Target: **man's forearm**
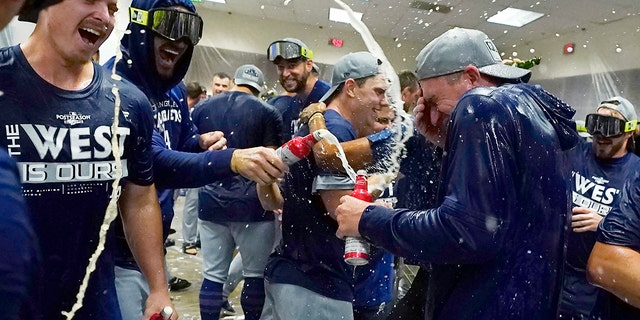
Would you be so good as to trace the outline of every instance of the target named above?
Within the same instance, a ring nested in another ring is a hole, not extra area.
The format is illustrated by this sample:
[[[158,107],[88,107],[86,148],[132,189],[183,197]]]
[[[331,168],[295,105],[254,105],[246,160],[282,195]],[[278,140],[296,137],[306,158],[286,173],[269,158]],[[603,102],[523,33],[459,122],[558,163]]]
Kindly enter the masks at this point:
[[[263,208],[263,209],[272,211],[282,209],[283,207],[284,200],[281,194],[279,187],[276,182],[268,185],[257,184],[256,186],[258,197]]]
[[[127,182],[124,187],[119,201],[121,214],[125,232],[129,246],[142,272],[146,277],[152,292],[159,290],[167,291],[167,285],[164,264],[164,256],[162,242],[162,229],[160,208],[155,188],[153,185],[147,186],[142,186]]]
[[[364,169],[368,166],[373,163],[373,159],[370,142],[367,138],[361,138],[342,143],[340,143],[350,164],[355,170]],[[344,169],[341,161],[336,155],[338,151],[338,147],[329,143],[325,138],[314,145],[313,150],[315,159],[317,164],[326,170],[343,171]],[[326,125],[323,116],[318,113],[310,118],[308,124],[311,132],[321,129],[326,129]]]
[[[587,267],[587,277],[589,282],[606,290],[612,293],[621,299],[637,308],[640,308],[640,253],[628,247],[607,244],[599,242],[596,242],[589,259]]]

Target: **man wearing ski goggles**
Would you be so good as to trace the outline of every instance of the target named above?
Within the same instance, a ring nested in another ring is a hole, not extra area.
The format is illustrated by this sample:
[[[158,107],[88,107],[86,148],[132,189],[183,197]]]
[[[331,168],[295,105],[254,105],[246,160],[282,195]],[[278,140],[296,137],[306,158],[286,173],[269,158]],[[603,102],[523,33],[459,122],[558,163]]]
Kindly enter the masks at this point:
[[[171,41],[177,41],[185,38],[189,40],[194,47],[198,43],[202,36],[203,24],[202,18],[198,15],[194,13],[182,11],[170,8],[159,8],[146,11],[141,9],[130,7],[130,21],[147,27],[157,35]]]
[[[603,101],[598,109],[599,110],[603,108],[614,111],[620,114],[621,118],[614,115],[606,115],[598,113],[587,115],[585,123],[586,124],[587,132],[592,135],[598,134],[608,138],[609,137],[615,137],[628,132],[632,132],[636,131],[638,122],[635,118],[630,120],[625,117],[622,111],[625,109],[622,102],[618,100],[612,100],[608,101]],[[630,114],[630,110],[626,112]]]
[[[317,76],[313,75],[313,53],[301,40],[294,38],[286,38],[272,42],[268,47],[267,52],[267,58],[277,66],[277,72],[281,86],[289,93],[296,95],[290,100],[277,107],[281,112],[284,125],[284,137],[292,137],[299,127],[298,115],[303,108],[318,101],[331,87],[326,81],[319,80]],[[275,104],[283,103],[275,101],[283,101],[276,98],[271,102]]]
[[[594,140],[594,150],[598,158],[605,158],[616,157],[629,151],[633,151],[634,143],[633,139],[638,129],[638,118],[634,107],[627,99],[620,97],[615,97],[608,100],[601,102],[595,113],[587,115],[585,125],[588,133],[592,135]]]
[[[584,127],[588,133],[592,135],[592,143],[582,139],[570,153],[570,164],[572,196],[571,230],[566,251],[563,286],[557,318],[576,319],[588,318],[593,315],[608,314],[609,310],[622,310],[621,307],[599,302],[604,293],[589,283],[585,271],[590,254],[596,242],[596,232],[601,221],[613,208],[618,207],[622,202],[621,190],[630,177],[640,168],[640,158],[633,154],[634,136],[637,130],[637,114],[634,107],[627,99],[617,96],[601,102],[597,107],[595,113],[587,115]],[[630,316],[612,315],[610,319],[626,319]]]
[[[304,58],[309,60],[313,59],[313,52],[301,44],[294,41],[292,41],[297,39],[282,39],[284,40],[275,41],[269,46],[267,54],[269,61],[275,62],[277,58],[281,58],[287,60]]]

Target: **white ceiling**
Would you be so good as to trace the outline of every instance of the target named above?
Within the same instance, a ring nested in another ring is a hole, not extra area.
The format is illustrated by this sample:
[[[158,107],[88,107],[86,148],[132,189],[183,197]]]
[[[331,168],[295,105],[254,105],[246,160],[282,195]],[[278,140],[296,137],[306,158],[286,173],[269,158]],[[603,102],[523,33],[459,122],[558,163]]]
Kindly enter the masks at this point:
[[[638,28],[635,32],[640,32],[640,0],[475,0],[425,1],[452,8],[449,13],[433,12],[411,8],[411,4],[416,0],[345,0],[344,2],[356,11],[364,13],[363,21],[374,35],[397,39],[401,41],[415,41],[424,44],[453,26],[480,29],[492,36],[498,46],[508,46],[578,31],[582,29],[594,31],[599,27],[622,19],[639,19]],[[350,25],[328,21],[329,7],[340,8],[333,0],[226,0],[228,4],[218,4],[204,0],[196,6],[202,8],[286,22],[295,22],[317,27],[342,30],[351,29]],[[544,13],[543,17],[521,28],[498,25],[486,22],[487,18],[507,7],[529,10]]]

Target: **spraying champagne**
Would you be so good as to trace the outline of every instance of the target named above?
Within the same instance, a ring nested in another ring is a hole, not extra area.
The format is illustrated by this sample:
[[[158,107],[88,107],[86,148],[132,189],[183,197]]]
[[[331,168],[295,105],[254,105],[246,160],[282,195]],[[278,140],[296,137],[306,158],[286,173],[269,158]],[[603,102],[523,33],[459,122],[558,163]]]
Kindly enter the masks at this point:
[[[314,131],[314,132],[303,137],[295,137],[290,140],[277,149],[275,151],[282,161],[288,165],[291,165],[299,161],[308,156],[311,152],[314,144],[319,141],[323,138],[318,131]]]

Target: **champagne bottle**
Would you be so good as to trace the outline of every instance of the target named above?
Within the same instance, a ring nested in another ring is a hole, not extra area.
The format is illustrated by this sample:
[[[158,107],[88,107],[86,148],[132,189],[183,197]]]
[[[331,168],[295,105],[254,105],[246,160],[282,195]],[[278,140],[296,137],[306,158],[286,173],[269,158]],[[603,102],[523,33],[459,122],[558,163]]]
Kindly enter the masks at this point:
[[[347,264],[359,266],[368,264],[369,258],[370,244],[360,237],[347,237],[345,240],[345,250],[344,259]],[[368,191],[367,174],[365,170],[359,170],[357,173],[355,185],[354,189],[350,195],[361,200],[369,202],[373,202],[373,197]]]
[[[299,161],[308,156],[311,152],[314,144],[322,139],[322,137],[318,131],[314,131],[314,132],[303,137],[298,136],[293,138],[287,142],[277,149],[275,151],[282,161],[288,165],[291,165]]]

